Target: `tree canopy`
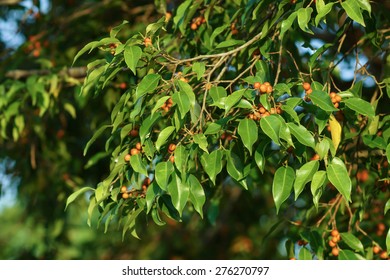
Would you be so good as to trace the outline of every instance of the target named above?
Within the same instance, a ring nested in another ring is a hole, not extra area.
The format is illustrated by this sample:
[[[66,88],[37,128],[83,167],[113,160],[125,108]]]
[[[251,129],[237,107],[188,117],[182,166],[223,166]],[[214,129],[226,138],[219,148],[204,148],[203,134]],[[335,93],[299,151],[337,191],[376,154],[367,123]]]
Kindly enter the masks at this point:
[[[387,259],[390,251],[389,211],[390,207],[389,183],[390,137],[389,107],[390,87],[389,24],[390,6],[382,1],[355,0],[335,1],[260,1],[228,0],[131,2],[113,1],[52,1],[46,12],[38,1],[30,9],[18,4],[0,6],[0,15],[5,19],[17,21],[25,42],[15,49],[10,49],[3,37],[0,89],[0,125],[1,163],[11,178],[3,189],[17,188],[17,204],[0,213],[0,223],[10,230],[0,234],[0,242],[5,243],[12,231],[20,232],[2,254],[3,258],[100,258],[257,258],[280,259]],[[24,237],[35,223],[34,239]]]

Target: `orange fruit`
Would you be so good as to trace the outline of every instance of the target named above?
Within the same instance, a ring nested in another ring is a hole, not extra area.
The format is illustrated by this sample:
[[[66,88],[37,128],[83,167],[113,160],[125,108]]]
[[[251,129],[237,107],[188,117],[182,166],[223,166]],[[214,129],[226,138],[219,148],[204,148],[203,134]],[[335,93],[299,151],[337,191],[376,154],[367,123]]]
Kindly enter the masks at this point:
[[[331,236],[334,237],[340,236],[339,235],[339,234],[338,230],[334,229],[331,231]]]
[[[134,148],[133,147],[130,151],[130,154],[133,155],[139,154],[140,152],[138,149]]]
[[[131,155],[132,154],[126,154],[124,158],[124,159],[126,162],[130,161]]]
[[[305,91],[309,91],[307,90],[311,89],[311,85],[307,82],[304,82],[302,85]]]
[[[332,255],[337,257],[339,254],[339,249],[336,247],[334,247],[331,252],[332,252]]]
[[[257,82],[255,82],[253,86],[254,86],[255,89],[259,90],[261,85],[261,83]]]

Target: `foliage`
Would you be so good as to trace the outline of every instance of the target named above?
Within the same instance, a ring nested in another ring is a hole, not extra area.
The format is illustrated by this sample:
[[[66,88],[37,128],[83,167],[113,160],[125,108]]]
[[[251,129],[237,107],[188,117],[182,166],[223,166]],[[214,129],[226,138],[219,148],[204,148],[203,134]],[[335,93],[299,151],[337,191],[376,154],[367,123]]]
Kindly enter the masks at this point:
[[[22,114],[24,103],[20,101],[20,92],[37,110],[37,120],[59,111],[79,119],[74,103],[84,100],[81,113],[91,100],[105,102],[109,113],[99,111],[99,118],[93,117],[94,133],[85,145],[84,152],[89,158],[87,166],[109,166],[109,171],[95,188],[86,183],[67,198],[66,208],[79,197],[89,194],[88,224],[92,226],[92,216],[98,212],[97,225],[108,231],[111,224],[120,225],[123,239],[128,233],[139,239],[149,230],[144,226],[152,219],[155,224],[173,226],[176,221],[189,224],[198,214],[204,229],[221,226],[230,212],[228,205],[232,204],[242,211],[240,219],[257,206],[265,219],[275,221],[268,232],[262,233],[263,241],[271,237],[284,238],[288,257],[303,259],[359,259],[386,258],[390,250],[390,234],[388,230],[389,188],[390,130],[388,108],[389,96],[389,13],[385,4],[363,0],[334,2],[321,0],[313,1],[226,1],[222,4],[214,0],[194,1],[186,0],[177,5],[156,1],[161,16],[141,30],[133,30],[128,21],[123,21],[102,38],[89,42],[74,56],[73,65],[86,64],[79,61],[95,55],[86,66],[87,75],[80,85],[80,93],[70,102],[66,98],[56,99],[58,74],[51,76],[29,76],[24,83],[8,80],[1,85],[1,134],[16,141],[25,133],[26,119]],[[230,250],[248,252],[252,250],[244,229],[245,236],[236,238]],[[353,76],[351,81],[344,77],[347,68],[352,68]],[[71,78],[69,86],[79,85]],[[383,59],[380,67],[374,64]]]

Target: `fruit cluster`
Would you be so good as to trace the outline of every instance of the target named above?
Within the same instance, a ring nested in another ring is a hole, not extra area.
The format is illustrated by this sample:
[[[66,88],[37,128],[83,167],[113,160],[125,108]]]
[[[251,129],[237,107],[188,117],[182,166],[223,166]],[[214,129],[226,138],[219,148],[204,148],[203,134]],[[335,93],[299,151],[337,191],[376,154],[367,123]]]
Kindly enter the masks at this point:
[[[259,104],[258,107],[254,106],[254,110],[253,113],[249,113],[247,116],[248,118],[253,120],[258,121],[263,117],[270,116],[268,115],[275,114],[281,114],[282,112],[280,106],[275,107],[277,108],[272,107],[269,111],[265,108],[264,108],[262,104]]]
[[[28,43],[25,50],[26,53],[31,53],[33,57],[39,57],[41,54],[43,47],[42,49],[42,45],[47,48],[49,46],[49,42],[47,40],[43,42],[43,44],[38,40],[38,36],[30,36],[28,40]]]
[[[170,154],[169,161],[171,161],[173,164],[175,160],[174,155],[171,154],[175,151],[176,147],[176,144],[172,143],[168,146],[168,151],[171,155]]]
[[[305,91],[306,96],[309,96],[312,92],[313,91],[310,84],[308,82],[304,82],[302,85]]]
[[[166,112],[168,112],[173,105],[173,102],[171,98],[169,98],[161,107],[162,110]]]
[[[119,44],[117,43],[112,43],[109,45],[110,51],[110,53],[113,55],[115,55],[116,49],[117,48]]]
[[[381,259],[387,259],[389,258],[388,253],[384,250],[382,250],[379,246],[375,245],[373,247],[373,252],[374,254],[378,254]]]
[[[147,37],[144,38],[144,43],[145,47],[152,46],[152,42],[151,38]]]
[[[341,237],[338,231],[339,230],[333,229],[331,232],[330,238],[328,242],[328,244],[332,249],[331,254],[336,257],[339,255],[339,249],[337,245],[337,244],[341,239]]]
[[[124,199],[135,198],[139,196],[139,197],[143,198],[146,196],[146,192],[148,187],[151,183],[151,179],[148,177],[146,177],[143,182],[142,186],[140,190],[136,189],[127,190],[129,189],[125,186],[122,186],[120,190],[120,191],[122,194],[122,198]]]
[[[261,93],[259,94],[263,94],[266,93],[271,94],[273,92],[273,88],[269,82],[265,82],[262,84],[259,82],[255,82],[253,86],[254,88],[255,89]]]
[[[340,95],[339,95],[334,92],[332,92],[329,94],[332,102],[337,109],[339,107],[339,103],[342,99]]]
[[[200,25],[206,22],[205,18],[202,16],[198,16],[200,17],[196,17],[192,19],[191,27],[190,25],[191,30],[195,30],[194,31],[198,29]]]
[[[140,153],[141,153],[142,149],[142,146],[140,142],[138,142],[134,147],[130,149],[130,153],[128,154],[126,154],[124,159],[126,162],[130,161],[131,156],[136,155]]]
[[[239,33],[238,29],[236,27],[236,23],[234,22],[230,24],[232,25],[230,26],[232,35],[235,35]]]

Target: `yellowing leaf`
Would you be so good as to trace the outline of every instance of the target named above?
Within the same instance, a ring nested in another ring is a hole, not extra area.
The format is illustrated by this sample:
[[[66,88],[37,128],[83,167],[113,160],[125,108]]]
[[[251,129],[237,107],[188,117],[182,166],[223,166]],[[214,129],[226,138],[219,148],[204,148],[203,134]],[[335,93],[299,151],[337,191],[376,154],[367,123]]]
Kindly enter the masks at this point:
[[[342,131],[340,123],[337,121],[333,115],[331,115],[329,120],[329,124],[331,131],[332,141],[335,148],[336,151],[341,140],[341,133]]]

